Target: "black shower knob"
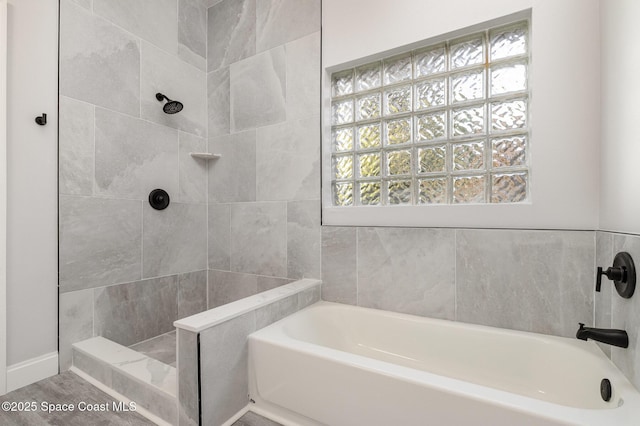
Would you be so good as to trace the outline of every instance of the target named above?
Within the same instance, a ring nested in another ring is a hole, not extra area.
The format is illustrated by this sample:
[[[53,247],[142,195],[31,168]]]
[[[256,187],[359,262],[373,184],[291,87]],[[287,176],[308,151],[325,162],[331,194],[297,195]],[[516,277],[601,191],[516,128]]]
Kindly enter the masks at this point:
[[[167,192],[162,189],[155,189],[149,193],[149,202],[152,208],[158,210],[162,210],[167,208],[170,203],[170,198]]]

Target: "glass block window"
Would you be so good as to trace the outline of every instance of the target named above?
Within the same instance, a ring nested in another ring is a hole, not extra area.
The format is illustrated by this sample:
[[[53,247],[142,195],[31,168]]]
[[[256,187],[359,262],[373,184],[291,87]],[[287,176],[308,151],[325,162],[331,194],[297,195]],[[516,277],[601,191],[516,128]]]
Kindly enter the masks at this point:
[[[332,205],[337,206],[416,205],[478,203],[515,203],[527,200],[530,182],[529,145],[529,44],[528,25],[526,21],[485,31],[435,45],[431,45],[389,58],[333,73],[331,79]]]

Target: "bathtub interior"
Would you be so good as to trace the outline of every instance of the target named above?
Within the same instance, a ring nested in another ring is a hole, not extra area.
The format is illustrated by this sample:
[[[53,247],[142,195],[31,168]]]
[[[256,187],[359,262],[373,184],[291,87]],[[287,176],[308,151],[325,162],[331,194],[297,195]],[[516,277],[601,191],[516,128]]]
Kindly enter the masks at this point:
[[[262,330],[262,335],[279,330],[294,346],[340,358],[345,352],[355,360],[370,359],[516,394],[534,399],[576,408],[603,409],[614,408],[623,403],[619,390],[630,386],[627,380],[594,343],[532,333],[520,332],[443,320],[435,320],[364,308],[358,308],[327,302],[320,302],[271,326],[273,330]],[[612,398],[608,403],[602,399],[599,390],[603,378],[609,379],[613,386]]]

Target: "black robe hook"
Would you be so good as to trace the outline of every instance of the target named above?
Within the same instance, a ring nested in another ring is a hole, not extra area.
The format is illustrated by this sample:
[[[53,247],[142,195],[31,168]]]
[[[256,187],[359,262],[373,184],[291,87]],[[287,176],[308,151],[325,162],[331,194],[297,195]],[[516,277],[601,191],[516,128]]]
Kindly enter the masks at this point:
[[[44,113],[42,115],[35,118],[35,122],[39,125],[43,126],[47,124],[47,115],[48,114]]]

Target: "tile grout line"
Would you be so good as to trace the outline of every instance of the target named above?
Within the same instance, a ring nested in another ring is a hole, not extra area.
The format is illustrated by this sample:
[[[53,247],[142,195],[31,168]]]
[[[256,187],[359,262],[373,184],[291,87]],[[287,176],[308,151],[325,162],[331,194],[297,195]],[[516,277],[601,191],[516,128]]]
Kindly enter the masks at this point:
[[[140,214],[141,214],[140,220],[141,226],[141,233],[140,262],[140,281],[144,280],[144,224],[144,201],[140,201],[141,205],[141,210]]]
[[[211,244],[210,239],[211,227],[210,214],[212,214],[210,206],[210,175],[212,171],[212,166],[211,161],[207,161],[206,167],[205,186],[206,220],[206,234],[207,250],[206,263],[205,310],[208,310],[210,306],[209,293],[210,295],[210,272]],[[203,3],[202,5],[205,10],[205,35],[204,39],[205,45],[204,69],[205,75],[206,111],[206,133],[205,146],[206,152],[211,152],[210,147],[210,123],[209,116],[210,112],[209,97],[209,82],[210,84],[208,69],[209,43],[209,6]]]
[[[91,295],[92,315],[92,337],[96,337],[96,321],[95,314],[96,294],[96,289],[92,287],[91,291]]]
[[[359,277],[359,271],[358,267],[359,259],[359,239],[360,227],[356,227],[355,234],[355,256],[356,260],[355,264],[356,286],[356,306],[360,306]]]
[[[458,321],[458,309],[457,276],[457,264],[458,244],[457,240],[458,234],[458,229],[454,229],[454,247],[453,245],[454,253],[453,259],[454,279],[454,321]]]

